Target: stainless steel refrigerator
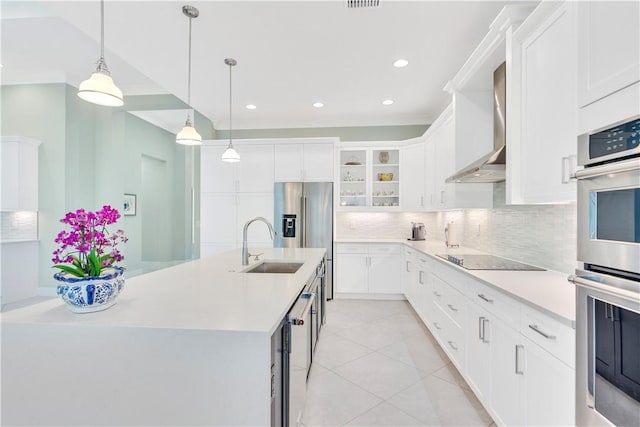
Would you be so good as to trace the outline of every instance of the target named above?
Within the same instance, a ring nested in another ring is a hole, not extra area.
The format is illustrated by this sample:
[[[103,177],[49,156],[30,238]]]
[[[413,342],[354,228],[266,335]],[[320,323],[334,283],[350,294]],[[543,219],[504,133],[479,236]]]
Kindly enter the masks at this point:
[[[332,266],[333,254],[333,182],[312,182],[308,183],[296,182],[288,182],[284,183],[275,183],[274,196],[274,224],[276,231],[276,237],[274,241],[274,247],[327,248],[327,260],[325,284],[327,299],[333,299],[333,270]]]

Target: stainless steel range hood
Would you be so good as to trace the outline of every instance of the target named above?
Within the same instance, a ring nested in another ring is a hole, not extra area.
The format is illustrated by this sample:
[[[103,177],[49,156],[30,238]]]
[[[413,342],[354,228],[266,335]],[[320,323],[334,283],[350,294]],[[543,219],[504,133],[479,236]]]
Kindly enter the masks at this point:
[[[506,139],[505,135],[506,131],[506,63],[502,63],[494,72],[494,150],[486,155],[475,161],[445,180],[448,183],[489,183],[505,181]]]

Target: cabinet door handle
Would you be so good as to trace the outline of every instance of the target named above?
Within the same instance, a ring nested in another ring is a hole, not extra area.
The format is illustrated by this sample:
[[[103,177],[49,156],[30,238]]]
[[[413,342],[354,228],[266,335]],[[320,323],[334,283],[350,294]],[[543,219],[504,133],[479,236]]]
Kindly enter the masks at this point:
[[[423,278],[424,271],[420,270],[419,273],[419,283],[422,285],[424,285]]]
[[[482,323],[482,342],[485,343],[489,343],[489,341],[486,337],[486,325],[489,321],[489,319],[487,318],[483,318]]]
[[[458,351],[458,347],[456,346],[454,342],[450,341],[448,341],[449,346],[453,349],[453,350]]]
[[[479,317],[478,320],[478,336],[480,340],[484,342],[484,341],[483,332],[484,334],[483,327],[483,322],[485,318],[483,317]]]
[[[421,201],[420,206],[423,207],[424,207],[424,196],[421,196]]]
[[[441,190],[441,198],[440,203],[442,204],[446,203],[444,201],[445,191],[443,190]]]
[[[433,193],[430,193],[430,205],[433,205]]]
[[[447,305],[449,308],[451,310],[455,312],[458,312],[458,309],[456,308],[451,304],[447,304]]]
[[[477,296],[481,299],[485,301],[485,302],[492,303],[493,303],[493,300],[488,298],[483,294],[478,294]]]
[[[437,322],[433,322],[433,326],[434,325],[436,329],[441,330],[441,328]]]
[[[519,364],[519,349],[524,349],[524,345],[516,345],[515,348],[515,374],[518,375],[524,375],[524,371],[521,370]]]
[[[544,338],[554,340],[557,338],[555,337],[557,336],[548,334],[540,330],[538,326],[534,324],[528,324],[529,328],[533,330],[544,337]]]
[[[410,267],[409,269],[410,262],[408,261],[406,261],[406,272],[410,272]]]
[[[433,291],[433,294],[437,297],[441,297],[441,294],[436,291]]]

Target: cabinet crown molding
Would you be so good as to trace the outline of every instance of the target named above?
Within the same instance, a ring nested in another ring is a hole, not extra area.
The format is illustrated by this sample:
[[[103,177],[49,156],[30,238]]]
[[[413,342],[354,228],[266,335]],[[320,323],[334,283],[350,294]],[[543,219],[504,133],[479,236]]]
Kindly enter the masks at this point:
[[[489,26],[489,31],[457,73],[442,89],[452,95],[456,92],[464,89],[475,76],[489,63],[491,74],[496,67],[490,63],[497,62],[497,66],[503,61],[506,56],[506,50],[501,48],[507,36],[508,30],[518,26],[531,12],[536,5],[532,3],[525,3],[527,4],[509,5],[505,6]],[[495,56],[499,57],[497,60],[493,58]]]

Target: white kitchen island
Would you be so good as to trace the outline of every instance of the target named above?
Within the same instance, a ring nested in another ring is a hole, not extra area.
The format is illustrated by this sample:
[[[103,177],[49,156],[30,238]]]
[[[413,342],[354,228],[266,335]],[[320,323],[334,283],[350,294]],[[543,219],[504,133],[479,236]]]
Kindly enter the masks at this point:
[[[265,249],[262,258],[270,260],[304,261],[304,265],[294,274],[242,274],[241,251],[233,251],[128,279],[116,305],[105,311],[87,314],[74,314],[67,310],[62,300],[56,299],[2,314],[2,425],[269,425],[271,417],[271,337],[324,256],[325,249]]]

